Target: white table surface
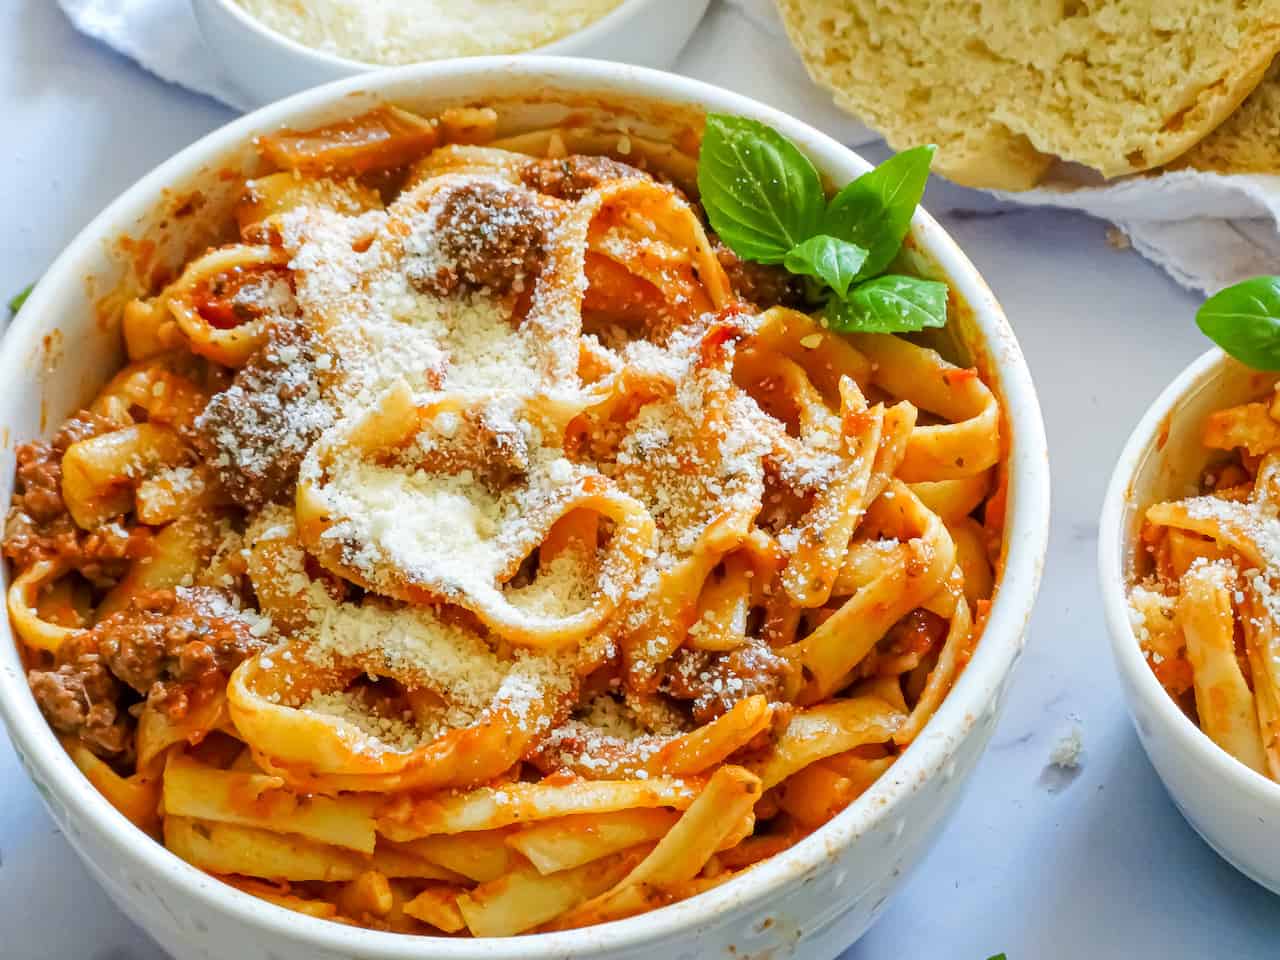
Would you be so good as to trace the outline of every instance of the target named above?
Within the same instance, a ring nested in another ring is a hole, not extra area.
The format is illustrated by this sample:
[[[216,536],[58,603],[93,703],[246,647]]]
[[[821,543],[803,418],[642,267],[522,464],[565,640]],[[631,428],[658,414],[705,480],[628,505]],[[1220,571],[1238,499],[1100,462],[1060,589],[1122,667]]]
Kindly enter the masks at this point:
[[[1199,840],[1172,806],[1130,727],[1113,673],[1095,583],[1097,516],[1110,466],[1137,417],[1176,372],[1206,347],[1191,323],[1196,300],[1135,254],[1108,246],[1103,223],[1073,214],[1019,210],[1002,212],[984,195],[935,182],[925,201],[983,272],[1011,318],[1038,384],[1051,444],[1055,503],[1049,562],[1026,653],[994,740],[945,834],[873,930],[845,954],[846,960],[982,959],[1004,950],[1012,960],[1147,957],[1182,960],[1276,956],[1280,942],[1280,901],[1233,871]],[[225,108],[165,84],[75,33],[50,0],[0,0],[0,293],[4,299],[29,283],[96,212],[152,166],[232,117]],[[160,960],[159,950],[109,904],[50,821],[5,738],[0,734],[0,956],[12,960]],[[1073,780],[1046,769],[1050,750],[1078,719],[1084,735],[1083,767]],[[700,49],[696,38],[684,61],[693,73],[718,51]]]

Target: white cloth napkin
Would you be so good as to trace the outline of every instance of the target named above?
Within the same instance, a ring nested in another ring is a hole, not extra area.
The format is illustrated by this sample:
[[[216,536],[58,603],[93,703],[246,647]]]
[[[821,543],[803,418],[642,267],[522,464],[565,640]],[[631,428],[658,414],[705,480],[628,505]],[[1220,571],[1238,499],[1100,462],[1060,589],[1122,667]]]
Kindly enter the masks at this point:
[[[1224,176],[1187,171],[1150,177],[1134,177],[1099,186],[1065,168],[1038,190],[997,195],[1010,202],[1080,210],[1114,222],[1129,238],[1134,248],[1188,288],[1211,292],[1247,276],[1280,271],[1280,176]],[[782,109],[852,146],[876,139],[875,134],[833,106],[829,96],[810,82],[803,66],[787,39],[770,0],[723,0],[714,4],[675,67],[678,72],[740,92]],[[224,79],[202,41],[188,0],[58,0],[75,27],[133,59],[158,76],[242,110],[245,102]]]

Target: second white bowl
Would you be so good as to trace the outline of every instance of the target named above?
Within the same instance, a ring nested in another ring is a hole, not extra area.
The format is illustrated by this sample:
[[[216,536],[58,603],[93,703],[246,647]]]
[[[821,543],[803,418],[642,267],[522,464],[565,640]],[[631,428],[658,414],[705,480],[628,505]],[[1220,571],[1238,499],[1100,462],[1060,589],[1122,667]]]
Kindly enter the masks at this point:
[[[1280,893],[1280,786],[1245,766],[1213,742],[1175,703],[1152,672],[1131,626],[1127,593],[1134,580],[1142,519],[1149,504],[1187,496],[1212,454],[1200,441],[1204,419],[1211,413],[1264,395],[1278,377],[1253,371],[1214,349],[1186,368],[1151,406],[1127,442],[1111,479],[1100,520],[1099,567],[1104,611],[1127,704],[1145,751],[1183,816],[1208,844],[1240,871],[1275,892]]]

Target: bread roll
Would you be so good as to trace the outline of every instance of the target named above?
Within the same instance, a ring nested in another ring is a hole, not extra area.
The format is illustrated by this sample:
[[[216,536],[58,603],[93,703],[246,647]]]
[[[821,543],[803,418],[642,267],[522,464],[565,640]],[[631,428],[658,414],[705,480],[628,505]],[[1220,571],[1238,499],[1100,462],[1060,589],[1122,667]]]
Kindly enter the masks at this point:
[[[1016,190],[1032,187],[1057,158],[1085,164],[1110,177],[1151,169],[1175,160],[1226,120],[1259,83],[1280,46],[1280,0],[839,0],[776,0],[789,34],[814,79],[833,93],[836,103],[881,132],[896,150],[932,141],[940,146],[934,169],[965,185]]]

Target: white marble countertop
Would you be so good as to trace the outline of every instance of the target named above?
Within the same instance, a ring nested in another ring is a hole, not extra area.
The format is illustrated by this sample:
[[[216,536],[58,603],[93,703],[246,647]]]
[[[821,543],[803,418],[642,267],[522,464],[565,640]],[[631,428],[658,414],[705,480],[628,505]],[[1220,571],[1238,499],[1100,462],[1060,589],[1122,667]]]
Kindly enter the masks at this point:
[[[1049,562],[1027,649],[1000,726],[959,808],[939,842],[874,929],[844,955],[848,960],[983,959],[1002,950],[1013,960],[1045,960],[1147,956],[1175,960],[1275,956],[1280,938],[1280,902],[1223,863],[1183,822],[1150,767],[1125,714],[1113,671],[1095,585],[1096,519],[1111,463],[1136,419],[1164,385],[1205,346],[1190,321],[1197,301],[1136,255],[1107,245],[1103,223],[1060,212],[1001,211],[983,195],[937,182],[925,201],[983,272],[1016,328],[1039,388],[1050,439],[1055,501]],[[0,293],[4,299],[26,285],[95,213],[146,170],[231,117],[229,110],[166,85],[75,33],[50,0],[0,0],[0,109],[6,143],[0,153]],[[0,734],[0,955],[11,960],[160,960],[161,952],[109,904],[53,826]],[[1079,774],[1068,780],[1046,769],[1053,745],[1078,722],[1086,746]],[[690,70],[712,52],[697,49]]]

